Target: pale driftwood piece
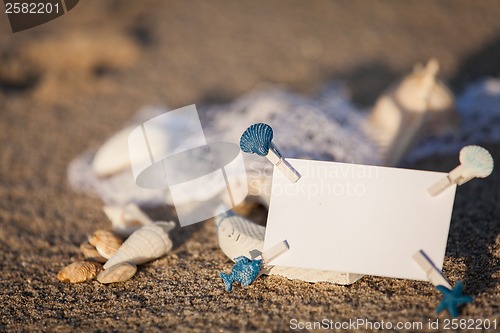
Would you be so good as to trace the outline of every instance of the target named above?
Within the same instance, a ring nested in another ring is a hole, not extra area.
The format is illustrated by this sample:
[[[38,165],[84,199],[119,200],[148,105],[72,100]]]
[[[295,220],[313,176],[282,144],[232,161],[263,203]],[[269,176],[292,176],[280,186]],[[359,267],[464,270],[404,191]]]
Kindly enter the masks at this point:
[[[371,136],[379,146],[383,157],[382,164],[388,166],[396,166],[403,156],[409,149],[423,131],[427,130],[435,133],[449,128],[457,123],[458,117],[455,111],[454,102],[454,97],[444,84],[437,79],[439,67],[437,60],[431,59],[426,66],[417,65],[412,73],[390,88],[381,96],[377,100],[368,119],[369,133],[377,133]]]
[[[262,254],[265,234],[265,227],[256,224],[240,216],[235,215],[230,211],[216,216],[215,221],[219,245],[224,254],[232,260],[240,256],[245,256],[251,259],[255,259]],[[321,270],[307,269],[277,266],[270,266],[265,268],[262,273],[270,275],[277,275],[292,279],[297,279],[309,282],[326,282],[343,285],[348,285],[354,283],[364,275]]]
[[[134,232],[122,245],[103,267],[106,269],[120,263],[127,262],[133,263],[137,265],[154,260],[161,257],[170,251],[172,247],[172,242],[168,234],[175,226],[175,222],[159,222],[141,228]]]

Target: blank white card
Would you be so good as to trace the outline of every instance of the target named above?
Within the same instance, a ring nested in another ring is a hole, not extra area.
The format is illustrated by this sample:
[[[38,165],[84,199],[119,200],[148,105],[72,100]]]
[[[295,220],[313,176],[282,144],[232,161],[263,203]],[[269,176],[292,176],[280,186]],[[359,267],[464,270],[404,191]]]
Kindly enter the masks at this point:
[[[444,173],[309,160],[287,159],[303,176],[297,183],[291,183],[278,169],[273,172],[272,192],[266,230],[264,250],[286,239],[290,247],[288,251],[273,261],[273,265],[318,269],[409,279],[426,280],[425,274],[412,259],[412,255],[422,248],[441,270],[443,264],[456,187],[452,186],[436,197],[430,195],[426,189],[448,174]]]

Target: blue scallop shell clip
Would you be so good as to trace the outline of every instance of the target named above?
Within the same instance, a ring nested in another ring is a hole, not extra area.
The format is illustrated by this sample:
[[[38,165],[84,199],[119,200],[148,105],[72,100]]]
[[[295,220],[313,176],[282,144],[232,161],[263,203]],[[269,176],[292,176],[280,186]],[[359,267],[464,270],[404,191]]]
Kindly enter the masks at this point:
[[[273,129],[268,124],[262,123],[258,123],[252,125],[245,130],[240,139],[240,147],[243,152],[256,154],[260,156],[264,156],[274,164],[292,182],[297,182],[301,176],[299,172],[294,168],[290,164],[282,155],[276,146],[272,143],[273,135]]]
[[[254,153],[261,156],[265,156],[268,154],[273,136],[273,132],[272,128],[268,124],[262,123],[258,123],[252,125],[245,130],[240,139],[240,147],[244,152],[249,153]]]

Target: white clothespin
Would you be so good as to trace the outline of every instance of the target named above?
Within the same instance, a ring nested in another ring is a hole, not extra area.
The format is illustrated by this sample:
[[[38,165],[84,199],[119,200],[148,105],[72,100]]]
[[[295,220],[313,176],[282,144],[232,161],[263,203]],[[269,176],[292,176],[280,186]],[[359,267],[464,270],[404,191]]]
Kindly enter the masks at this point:
[[[424,270],[429,281],[436,287],[440,285],[444,286],[451,290],[452,288],[451,286],[444,276],[441,270],[437,268],[433,262],[423,250],[419,250],[419,251],[415,253],[412,257],[420,267]]]
[[[267,250],[255,258],[256,259],[260,259],[263,261],[261,270],[260,271],[259,276],[263,274],[267,274],[267,273],[273,266],[268,264],[272,261],[281,255],[289,250],[289,245],[287,241],[283,240],[271,248]]]

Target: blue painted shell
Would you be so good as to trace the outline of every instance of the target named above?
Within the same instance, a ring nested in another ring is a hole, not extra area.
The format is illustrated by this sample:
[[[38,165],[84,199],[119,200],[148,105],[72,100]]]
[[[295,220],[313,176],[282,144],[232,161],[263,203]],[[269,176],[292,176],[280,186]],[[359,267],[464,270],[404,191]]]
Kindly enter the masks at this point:
[[[258,123],[252,125],[245,130],[240,139],[240,146],[241,150],[247,153],[254,153],[258,155],[263,156],[267,155],[269,150],[269,146],[273,138],[273,131],[271,127],[267,124],[263,123]]]

